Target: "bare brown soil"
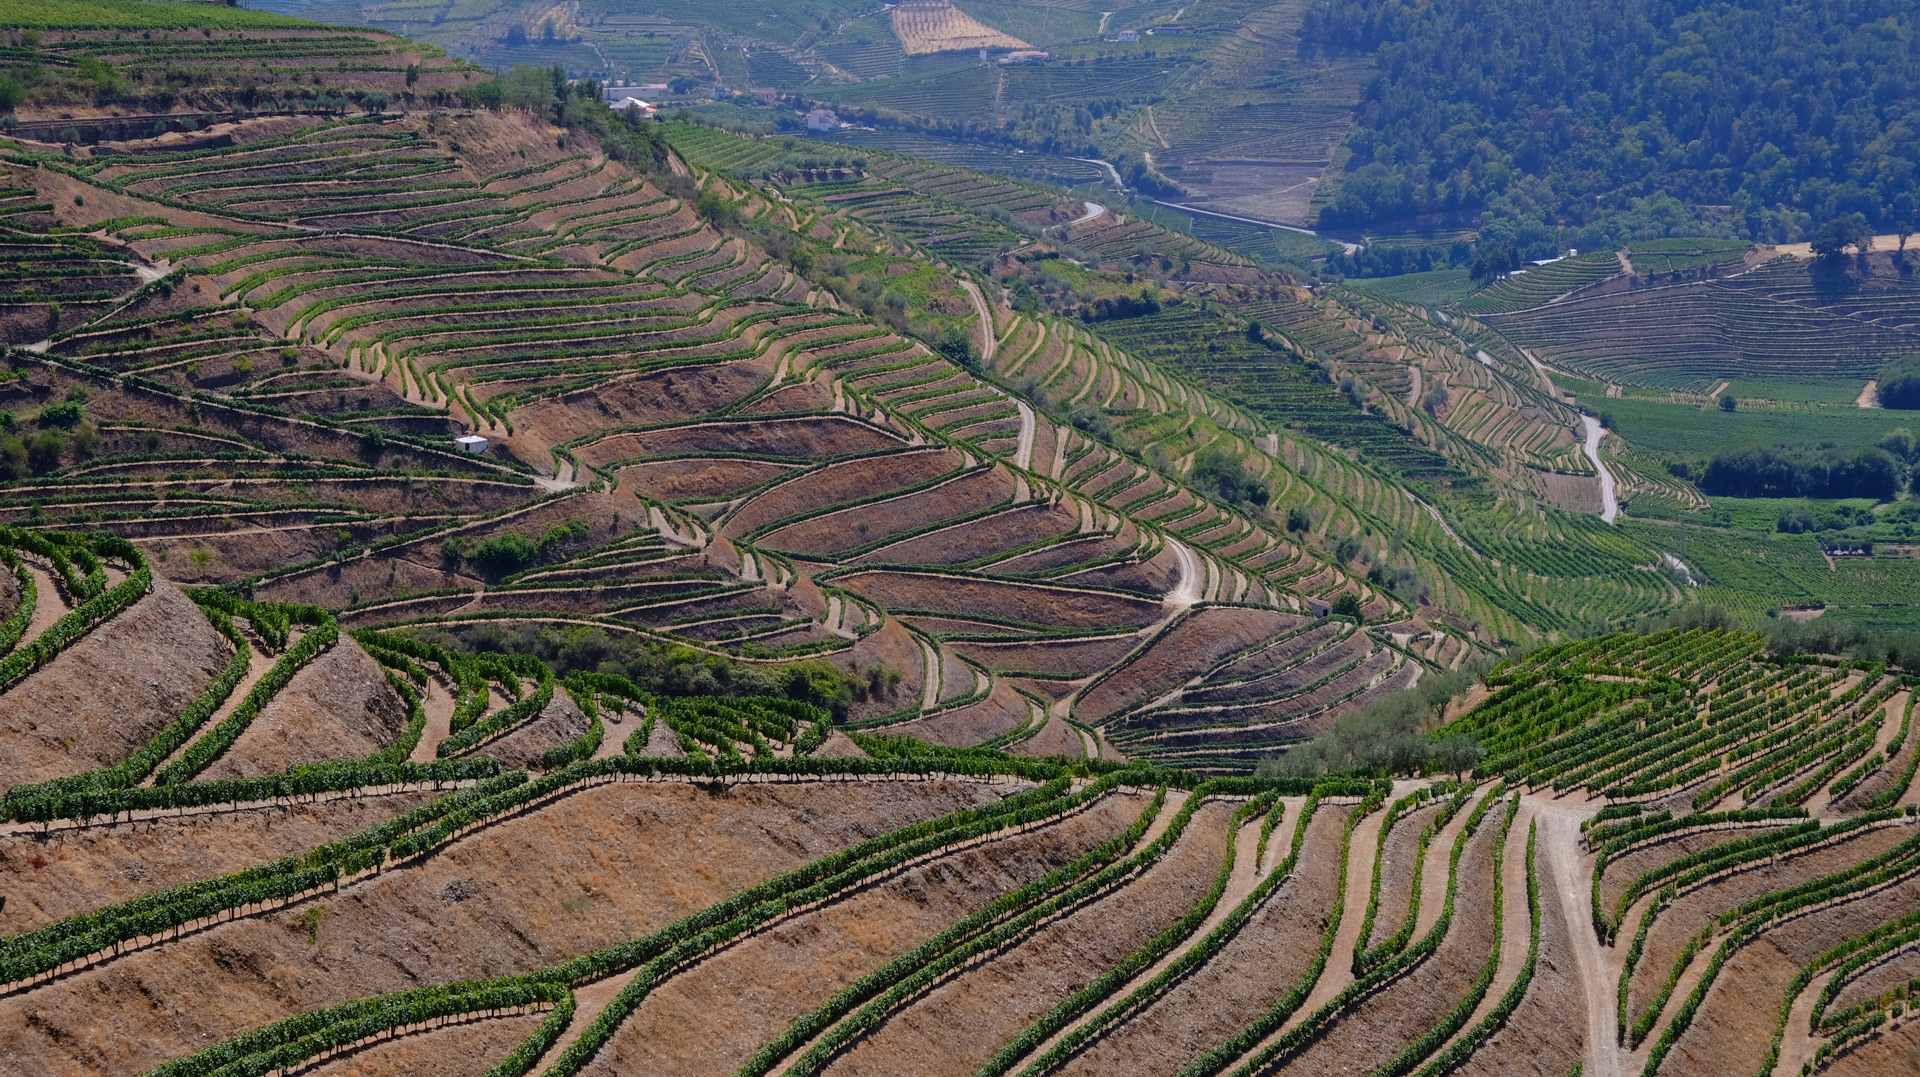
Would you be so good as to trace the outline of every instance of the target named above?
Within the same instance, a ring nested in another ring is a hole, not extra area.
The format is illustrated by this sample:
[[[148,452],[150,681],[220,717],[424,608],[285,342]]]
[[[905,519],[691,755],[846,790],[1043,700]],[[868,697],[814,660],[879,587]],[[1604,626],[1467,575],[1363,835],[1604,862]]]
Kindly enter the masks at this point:
[[[1147,700],[1207,670],[1210,666],[1298,622],[1296,616],[1282,612],[1239,608],[1210,608],[1198,610],[1164,633],[1147,651],[1088,691],[1079,701],[1075,710],[1084,721],[1097,722],[1124,708]]]
[[[1474,1077],[1564,1077],[1584,1055],[1586,1025],[1579,1017],[1585,1005],[1584,991],[1570,943],[1569,930],[1587,930],[1584,924],[1568,925],[1561,903],[1552,891],[1546,849],[1536,851],[1536,869],[1541,891],[1541,922],[1538,954],[1534,975],[1521,1002],[1502,1027],[1473,1054],[1459,1072]],[[1518,905],[1507,905],[1525,917],[1524,897]],[[1516,832],[1508,841],[1519,840]]]
[[[1151,624],[1160,618],[1160,603],[1098,592],[915,573],[874,570],[842,577],[841,584],[889,608],[932,610],[965,616],[979,615],[1082,628]]]
[[[1835,872],[1890,848],[1911,835],[1904,827],[1872,827],[1843,841],[1799,855],[1765,862],[1680,897],[1660,915],[1648,933],[1646,945],[1631,981],[1630,1015],[1636,1021],[1656,990],[1664,984],[1687,940],[1726,910],[1763,894]]]
[[[1920,950],[1907,949],[1870,967],[1847,982],[1836,995],[1830,1007],[1830,1012],[1848,1007],[1863,1001],[1877,998],[1883,991],[1920,976]]]
[[[979,560],[1053,536],[1071,531],[1079,524],[1077,516],[1062,506],[1036,504],[1018,507],[947,529],[913,537],[860,556],[854,563],[879,563],[953,565]]]
[[[1071,1075],[1128,1074],[1170,1074],[1179,1072],[1198,1055],[1222,1043],[1285,998],[1307,971],[1325,930],[1338,887],[1339,851],[1345,828],[1345,810],[1329,805],[1317,811],[1308,826],[1295,876],[1277,887],[1221,951],[1154,1003],[1082,1052],[1060,1072]]]
[[[1096,534],[1068,540],[999,562],[992,567],[995,572],[1009,574],[1031,573],[1109,559],[1124,555],[1138,541],[1129,524],[1118,536]]]
[[[936,745],[954,747],[978,744],[1018,727],[1028,716],[1030,709],[1028,701],[1002,682],[997,682],[986,698],[972,704],[933,717],[920,719],[889,728],[888,732],[912,736]]]
[[[764,536],[761,542],[769,548],[804,556],[826,556],[965,515],[983,511],[1012,497],[1015,483],[1007,473],[995,467],[953,479],[932,488],[814,517],[778,528]]]
[[[1407,974],[1346,1009],[1314,1041],[1285,1065],[1288,1073],[1320,1077],[1369,1071],[1389,1061],[1457,1005],[1483,968],[1497,930],[1492,907],[1493,873],[1498,870],[1497,841],[1499,826],[1495,808],[1471,837],[1460,860],[1454,915],[1448,933],[1434,952]]]
[[[424,792],[380,795],[160,818],[149,821],[52,830],[43,841],[26,835],[0,835],[0,893],[8,898],[0,910],[0,936],[18,934],[65,916],[293,854],[361,830],[432,799],[436,794]]]
[[[1083,675],[1098,671],[1123,657],[1141,643],[1138,635],[1125,634],[1076,640],[997,643],[955,641],[949,644],[954,651],[995,670],[1064,673]]]
[[[1084,758],[1088,755],[1086,745],[1079,732],[1057,715],[1049,715],[1036,732],[1012,745],[1007,749],[1014,754],[1035,757],[1064,756],[1074,758]]]
[[[1724,965],[1686,1031],[1679,1037],[1661,1070],[1684,1077],[1755,1072],[1764,1059],[1774,1028],[1773,1021],[1754,1021],[1755,1013],[1776,1014],[1797,969],[1830,947],[1913,910],[1920,901],[1920,879],[1911,879],[1871,894],[1784,920],[1741,947]]]
[[[649,931],[745,886],[866,837],[997,797],[1013,789],[969,782],[744,785],[714,793],[673,782],[596,786],[470,835],[437,855],[302,905],[218,926],[0,1000],[0,1072],[41,1075],[136,1073],[226,1037],[309,1009],[427,983],[490,977],[539,967]],[[313,942],[296,918],[312,907],[321,911]],[[128,1000],[104,1011],[100,999]]]
[[[942,447],[926,450],[891,454],[842,462],[794,478],[750,500],[728,519],[723,531],[730,536],[741,535],[777,521],[897,488],[916,484],[956,471],[963,462],[959,452]]]
[[[83,637],[44,667],[0,695],[0,788],[87,771],[118,762],[158,733],[207,686],[228,661],[233,650],[188,598],[156,575],[152,592]]]
[[[899,438],[850,419],[831,417],[716,422],[634,434],[618,434],[577,450],[582,460],[600,463],[630,457],[726,452],[745,452],[800,459],[818,458],[890,448],[899,445]]]
[[[633,1072],[681,1076],[730,1074],[796,1018],[825,1002],[833,993],[1006,892],[1045,875],[1124,830],[1147,804],[1144,795],[1111,796],[1087,811],[1038,830],[993,841],[915,867],[825,907],[786,921],[725,950],[655,989],[586,1072],[601,1077]],[[703,1034],[689,1037],[683,1031],[698,1027]],[[725,1012],[726,1021],[713,1021],[712,1014]]]
[[[1118,890],[1038,930],[1013,948],[937,987],[886,1022],[827,1068],[834,1075],[940,1075],[970,1072],[1045,1011],[1140,946],[1192,907],[1216,877],[1231,838],[1226,825],[1235,806],[1212,802],[1199,808],[1181,839],[1159,862]]]
[[[384,1041],[304,1071],[310,1077],[381,1077],[403,1074],[409,1077],[479,1077],[536,1030],[542,1020],[542,1015],[520,1015],[453,1024]]]
[[[1678,835],[1670,840],[1649,844],[1632,850],[1610,861],[1601,882],[1601,894],[1605,907],[1610,910],[1616,907],[1620,896],[1635,878],[1697,851],[1756,836],[1758,828],[1731,828]]]
[[[1910,1018],[1897,1029],[1875,1036],[1838,1057],[1824,1073],[1831,1077],[1885,1077],[1892,1074],[1910,1074],[1920,1070],[1920,1023]]]
[[[537,717],[496,740],[484,744],[470,754],[499,758],[503,768],[536,765],[547,751],[577,739],[587,732],[590,721],[565,689],[557,686],[550,702]],[[615,728],[605,727],[604,737],[613,737],[619,733]]]
[[[1371,937],[1363,945],[1376,946],[1393,936],[1405,919],[1411,907],[1412,887],[1415,872],[1419,869],[1419,841],[1422,830],[1432,822],[1439,810],[1439,804],[1430,804],[1396,820],[1388,836],[1380,870],[1380,897]],[[1423,909],[1429,901],[1444,900],[1444,895],[1429,895],[1422,890]]]
[[[1170,546],[1161,550],[1152,559],[1136,562],[1132,561],[1087,569],[1062,577],[1065,582],[1086,584],[1095,586],[1119,588],[1157,596],[1165,593],[1173,588],[1179,573],[1178,557]]]
[[[229,750],[199,775],[204,779],[242,777],[282,772],[299,763],[369,755],[395,742],[409,719],[408,707],[388,682],[379,664],[351,639],[343,635],[328,650],[304,666],[264,708]]]
[[[913,0],[894,9],[892,19],[895,31],[908,55],[989,48],[1023,49],[1029,47],[1026,42],[985,25],[944,0]]]
[[[1886,752],[1888,759],[1877,771],[1833,804],[1834,809],[1848,812],[1861,810],[1887,792],[1905,772],[1914,752],[1920,749],[1920,722],[1910,724],[1907,740],[1903,744],[1889,745]],[[1898,732],[1896,716],[1894,732]]]

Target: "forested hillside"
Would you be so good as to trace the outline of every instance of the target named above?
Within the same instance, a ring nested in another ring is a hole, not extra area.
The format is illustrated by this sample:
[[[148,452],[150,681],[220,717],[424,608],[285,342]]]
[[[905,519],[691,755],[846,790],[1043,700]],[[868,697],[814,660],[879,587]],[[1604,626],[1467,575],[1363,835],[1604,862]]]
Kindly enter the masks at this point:
[[[1605,5],[1575,0],[1321,0],[1303,19],[1304,51],[1377,50],[1377,76],[1366,88],[1346,173],[1320,215],[1321,225],[1358,226],[1432,213],[1485,213],[1532,237],[1561,222],[1587,239],[1582,248],[1641,226],[1693,219],[1761,239],[1793,239],[1837,215],[1859,213],[1883,232],[1914,219],[1920,102],[1920,44],[1912,5],[1893,0],[1764,0],[1637,0]]]

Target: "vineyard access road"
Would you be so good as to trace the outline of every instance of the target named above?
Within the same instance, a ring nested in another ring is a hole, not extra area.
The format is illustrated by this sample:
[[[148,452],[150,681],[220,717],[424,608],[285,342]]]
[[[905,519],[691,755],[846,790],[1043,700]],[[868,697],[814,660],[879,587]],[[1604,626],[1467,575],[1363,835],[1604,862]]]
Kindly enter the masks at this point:
[[[1598,474],[1602,507],[1600,515],[1604,523],[1613,523],[1618,514],[1618,504],[1614,477],[1600,458],[1598,450],[1604,431],[1596,417],[1582,413],[1581,419],[1585,429],[1585,439],[1583,443],[1583,452],[1594,465]]]
[[[1540,822],[1538,838],[1550,872],[1542,881],[1542,900],[1560,900],[1575,967],[1586,999],[1586,1049],[1583,1074],[1589,1077],[1624,1077],[1623,1052],[1617,1043],[1613,992],[1610,985],[1618,970],[1612,970],[1591,925],[1587,872],[1583,870],[1580,824],[1599,810],[1597,803],[1529,794],[1522,798]]]
[[[1206,574],[1204,566],[1196,555],[1185,545],[1176,539],[1168,538],[1168,544],[1173,548],[1180,567],[1180,580],[1177,586],[1164,597],[1165,604],[1183,609],[1193,606],[1202,600]]]
[[[991,311],[980,289],[972,281],[961,281],[962,285],[974,307],[980,328],[982,361],[990,366],[997,354],[997,340]],[[1031,469],[1037,420],[1034,411],[1026,401],[1017,396],[1011,396],[1020,416],[1020,426],[1014,463],[1020,469]]]

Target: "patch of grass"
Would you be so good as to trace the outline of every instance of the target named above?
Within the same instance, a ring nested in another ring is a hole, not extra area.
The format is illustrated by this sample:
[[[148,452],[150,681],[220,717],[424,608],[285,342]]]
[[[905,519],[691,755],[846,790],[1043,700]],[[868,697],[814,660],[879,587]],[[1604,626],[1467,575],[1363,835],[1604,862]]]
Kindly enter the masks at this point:
[[[1434,308],[1462,299],[1476,290],[1470,271],[1464,268],[1435,270],[1389,277],[1353,279],[1346,282],[1347,287],[1392,300]]]
[[[1610,399],[1601,393],[1575,391],[1580,407],[1610,416],[1617,431],[1635,445],[1652,451],[1678,455],[1712,454],[1740,447],[1778,445],[1814,446],[1829,442],[1843,450],[1871,447],[1896,428],[1916,426],[1916,417],[1898,412],[1847,407],[1799,410],[1745,408],[1729,413],[1713,405],[1698,405],[1624,397]]]

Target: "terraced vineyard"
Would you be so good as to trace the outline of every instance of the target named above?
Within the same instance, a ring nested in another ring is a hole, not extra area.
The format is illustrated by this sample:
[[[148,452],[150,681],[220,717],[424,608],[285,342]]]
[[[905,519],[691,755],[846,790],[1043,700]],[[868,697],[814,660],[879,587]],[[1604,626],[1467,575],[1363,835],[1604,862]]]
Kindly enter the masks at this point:
[[[8,763],[0,1015],[10,1059],[52,1074],[446,1069],[472,1073],[771,1072],[1190,1073],[1451,1072],[1876,1073],[1906,1048],[1916,856],[1912,685],[1876,666],[1767,659],[1752,635],[1701,631],[1609,636],[1543,649],[1488,676],[1491,696],[1448,728],[1480,735],[1490,751],[1477,780],[1205,779],[1141,762],[1042,760],[834,728],[829,712],[791,699],[658,697],[616,673],[560,673],[531,655],[450,648],[418,630],[342,630],[329,612],[172,586],[125,540],[7,531],[11,646],[0,701]],[[1089,695],[1089,708],[1128,715],[1126,744],[1171,758],[1184,749],[1179,716],[1202,706],[1258,708],[1306,654],[1337,684],[1357,636],[1336,621],[1276,626],[1243,609],[1195,612],[1178,627],[1198,649],[1147,649]],[[133,989],[157,1003],[103,1017],[90,1000]],[[1275,634],[1257,654],[1223,661],[1238,632]],[[272,993],[257,986],[266,968],[307,970]],[[694,1042],[675,1033],[697,1014],[711,1031]]]
[[[1881,662],[1800,653],[1751,631],[1630,626],[1704,595],[1751,623],[1789,599],[1901,624],[1916,605],[1891,558],[1829,558],[1812,534],[1745,547],[1716,531],[1672,571],[1666,525],[1602,523],[1580,418],[1514,341],[1539,311],[1586,310],[1590,277],[1631,296],[1795,286],[1791,275],[1708,243],[1646,243],[1625,282],[1619,253],[1556,261],[1441,310],[1407,290],[1305,286],[1238,252],[1056,189],[864,147],[819,148],[612,113],[561,71],[489,76],[401,39],[211,7],[59,0],[0,59],[44,64],[0,147],[0,241],[10,252],[0,399],[0,1072],[42,1075],[661,1074],[1683,1075],[1895,1072],[1910,1053],[1920,873],[1913,678]],[[60,100],[98,55],[191,88],[219,122]],[[1300,12],[1196,9],[1204,83],[1246,73]],[[1691,490],[1633,447],[1606,446],[1611,466],[1643,497]],[[544,9],[556,50],[604,47],[598,12]],[[1303,149],[1193,119],[1195,154]],[[745,27],[738,41],[675,41],[679,62],[753,69]],[[1896,331],[1897,287],[1850,298],[1852,320]],[[495,9],[397,5],[374,16],[484,24]],[[235,110],[228,96],[263,63],[274,106]],[[978,18],[1026,38],[1045,17],[990,4]],[[1081,94],[1077,66],[1006,74]],[[1248,123],[1271,122],[1292,89],[1270,86]]]
[[[1186,621],[1252,617],[1223,661],[1350,592],[1367,619],[1405,621],[1406,603],[1287,538],[1268,521],[1180,484],[1192,452],[1221,438],[1251,453],[1251,420],[1080,330],[968,304],[982,293],[948,262],[1007,230],[985,208],[1047,220],[1073,211],[1046,190],[886,154],[859,181],[801,180],[780,197],[711,172],[664,179],[513,113],[434,110],[339,120],[319,115],[244,121],[223,144],[173,149],[165,141],[73,158],[26,141],[10,152],[14,235],[73,274],[10,324],[12,377],[0,390],[37,454],[9,489],[5,520],[39,530],[97,528],[128,541],[172,580],[337,611],[342,629],[431,628],[465,640],[497,631],[592,631],[634,646],[671,645],[773,674],[797,659],[823,659],[847,681],[888,685],[849,702],[847,720],[936,742],[1118,757],[1094,688],[1165,677],[1132,657],[1184,646]],[[1471,632],[1431,633],[1414,617],[1422,655],[1402,656],[1378,628],[1350,633],[1357,666],[1325,685],[1304,670],[1264,702],[1262,736],[1176,757],[1193,767],[1245,771],[1267,746],[1310,733],[1480,646]],[[767,254],[767,235],[911,291],[930,316],[976,334],[996,377],[969,371],[884,319]],[[771,145],[695,128],[667,129],[687,161],[731,168]],[[1146,237],[1231,275],[1245,260],[1152,225],[1110,239]],[[1115,416],[1188,415],[1187,425],[1134,424],[1097,437],[1066,422],[1066,410],[1089,406]],[[1168,475],[1140,460],[1148,445],[1190,447]],[[1243,729],[1246,715],[1183,716],[1194,733]],[[1055,403],[1036,409],[1004,386],[1031,377]],[[461,452],[454,434],[487,438],[485,453]]]
[[[1913,352],[1920,344],[1914,327],[1920,295],[1885,255],[1873,255],[1866,274],[1783,256],[1736,275],[1573,299],[1536,309],[1488,315],[1489,323],[1552,366],[1604,381],[1703,392],[1720,380],[1807,377],[1817,374],[1866,380],[1889,358]]]

